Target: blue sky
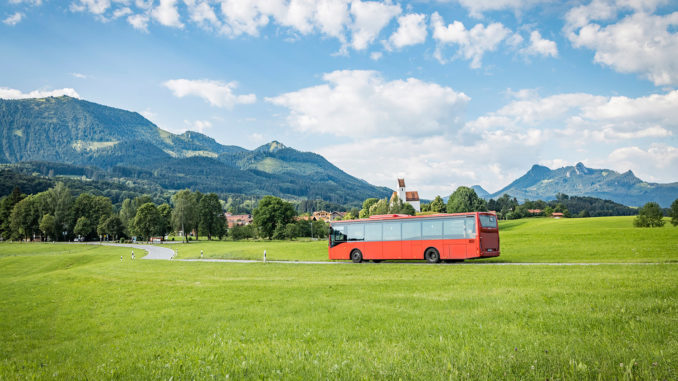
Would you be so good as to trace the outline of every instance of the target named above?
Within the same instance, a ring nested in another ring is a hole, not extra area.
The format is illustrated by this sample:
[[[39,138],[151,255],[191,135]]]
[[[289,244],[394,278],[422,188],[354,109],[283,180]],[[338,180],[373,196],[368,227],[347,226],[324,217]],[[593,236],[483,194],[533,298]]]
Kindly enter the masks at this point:
[[[678,2],[665,0],[597,0],[567,1],[533,0],[366,1],[230,0],[0,0],[0,98],[23,98],[65,94],[141,113],[160,127],[173,132],[198,130],[222,143],[254,148],[273,139],[300,150],[317,152],[347,172],[375,184],[395,187],[395,178],[405,176],[408,186],[427,198],[451,193],[457,186],[479,184],[493,193],[538,163],[554,168],[581,162],[590,167],[632,171],[647,182],[678,182]]]

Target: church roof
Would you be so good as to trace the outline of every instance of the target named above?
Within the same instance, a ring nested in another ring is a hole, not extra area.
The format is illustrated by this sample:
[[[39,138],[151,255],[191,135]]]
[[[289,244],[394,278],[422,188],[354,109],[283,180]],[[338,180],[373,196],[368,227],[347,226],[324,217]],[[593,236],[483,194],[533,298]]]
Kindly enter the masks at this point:
[[[403,188],[405,187],[405,183],[404,179],[400,179],[399,177],[398,182],[399,187]]]
[[[406,200],[404,201],[417,201],[421,200],[419,198],[418,191],[407,191],[406,194]]]

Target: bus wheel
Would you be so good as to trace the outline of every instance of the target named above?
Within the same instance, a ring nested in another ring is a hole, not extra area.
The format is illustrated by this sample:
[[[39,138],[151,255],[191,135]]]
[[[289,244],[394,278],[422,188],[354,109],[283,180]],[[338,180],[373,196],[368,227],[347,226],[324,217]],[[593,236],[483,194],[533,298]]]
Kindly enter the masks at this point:
[[[352,262],[357,263],[361,263],[363,259],[362,254],[359,249],[355,249],[355,250],[351,252],[351,258]]]
[[[438,263],[440,260],[440,256],[437,250],[433,248],[429,248],[425,253],[425,258],[428,263]]]

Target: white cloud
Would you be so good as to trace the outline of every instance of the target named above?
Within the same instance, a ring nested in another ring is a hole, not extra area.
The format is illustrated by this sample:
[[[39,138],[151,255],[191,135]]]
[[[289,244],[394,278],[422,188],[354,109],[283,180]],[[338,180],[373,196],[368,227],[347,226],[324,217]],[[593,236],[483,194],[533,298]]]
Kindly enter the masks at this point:
[[[676,181],[675,173],[672,169],[678,168],[678,148],[662,143],[653,143],[646,149],[636,146],[621,147],[611,152],[608,157],[599,160],[596,164],[602,167],[609,168],[621,172],[631,169],[636,176],[646,181],[665,183]]]
[[[356,50],[364,50],[374,41],[384,27],[386,27],[394,17],[398,16],[402,11],[400,6],[385,3],[375,2],[363,2],[358,0],[351,3],[350,12],[353,17],[353,22],[351,25],[352,37],[351,46]]]
[[[161,24],[166,26],[178,28],[183,28],[184,26],[180,20],[180,16],[176,4],[176,0],[159,0],[159,5],[151,11],[151,16],[157,21]]]
[[[21,99],[36,98],[55,97],[64,96],[64,95],[76,98],[80,98],[79,94],[75,90],[71,88],[66,88],[51,90],[35,90],[28,93],[24,93],[19,90],[9,88],[5,87],[0,87],[0,98],[5,99]]]
[[[545,56],[558,57],[558,51],[556,43],[553,41],[542,38],[541,34],[537,31],[532,31],[530,35],[530,45],[520,50],[524,54],[530,56],[538,55]]]
[[[423,43],[426,41],[427,33],[426,16],[423,14],[408,14],[398,18],[399,26],[395,33],[393,33],[389,39],[389,44],[399,49],[406,46],[414,45]]]
[[[377,71],[344,70],[325,74],[322,79],[327,83],[265,99],[272,103],[289,109],[288,123],[298,131],[332,134],[343,137],[376,136],[421,136],[433,133],[443,133],[452,131],[460,125],[466,105],[470,98],[464,94],[447,87],[413,78],[402,80],[386,81]]]
[[[638,98],[598,96],[582,93],[559,94],[541,98],[530,92],[523,94],[523,98],[512,102],[498,110],[487,114],[467,123],[466,128],[468,132],[477,134],[492,131],[521,130],[525,128],[543,128],[549,135],[557,134],[583,144],[590,144],[594,142],[609,142],[647,138],[665,138],[678,133],[678,90],[663,94],[656,94]]]
[[[20,12],[17,12],[10,16],[9,16],[2,21],[5,25],[13,26],[17,24],[23,19],[24,15],[24,14]]]
[[[587,5],[574,8],[566,15],[566,24],[564,31],[574,47],[595,50],[594,61],[612,68],[620,73],[636,73],[658,85],[678,85],[678,34],[675,30],[678,25],[678,12],[662,15],[651,14],[661,1],[594,1]],[[635,12],[614,23],[604,26],[592,21],[597,20],[609,21],[617,19],[617,14],[624,10],[631,10]]]
[[[445,45],[454,45],[458,47],[458,56],[471,61],[470,68],[479,68],[482,64],[482,58],[485,53],[496,50],[500,43],[510,35],[510,30],[505,27],[500,23],[493,23],[486,26],[477,23],[472,29],[467,30],[461,21],[456,21],[446,26],[441,16],[436,12],[431,17],[431,22],[433,29],[433,38],[437,41],[438,45],[435,55],[439,61],[444,62],[445,58],[443,56],[441,48]]]
[[[84,74],[80,73],[73,72],[75,73],[71,73],[72,76],[79,79],[86,79],[90,77]]]
[[[197,120],[192,122],[187,120],[184,120],[184,122],[187,126],[188,131],[189,130],[196,131],[200,133],[205,133],[206,130],[211,128],[213,124],[209,121],[205,120]]]
[[[134,14],[136,15],[132,15],[127,18],[128,23],[134,27],[136,29],[141,31],[148,32],[148,26],[149,18],[147,15],[143,14]]]
[[[220,28],[222,24],[211,6],[207,1],[185,0],[184,1],[189,11],[190,16],[190,20],[202,26],[207,28],[211,27]]]
[[[164,86],[171,90],[176,97],[182,98],[189,95],[198,96],[213,106],[225,108],[231,108],[236,104],[250,104],[256,102],[256,97],[254,94],[238,95],[234,94],[234,90],[237,86],[236,82],[225,83],[217,81],[207,80],[174,79],[164,82]]]
[[[132,10],[131,9],[127,7],[123,7],[123,8],[116,9],[113,13],[112,19],[116,19],[132,14]]]
[[[379,60],[383,57],[383,53],[381,52],[374,52],[370,53],[370,59],[375,60],[373,61],[377,61]]]
[[[482,17],[485,12],[505,10],[512,10],[517,13],[520,13],[533,7],[541,3],[545,3],[553,0],[457,0],[460,5],[467,9],[472,17]]]
[[[12,4],[26,4],[35,6],[39,6],[42,5],[42,0],[10,0],[8,1]]]
[[[78,12],[86,11],[97,15],[102,15],[110,8],[111,4],[110,0],[79,0],[76,2],[71,3],[70,10]]]

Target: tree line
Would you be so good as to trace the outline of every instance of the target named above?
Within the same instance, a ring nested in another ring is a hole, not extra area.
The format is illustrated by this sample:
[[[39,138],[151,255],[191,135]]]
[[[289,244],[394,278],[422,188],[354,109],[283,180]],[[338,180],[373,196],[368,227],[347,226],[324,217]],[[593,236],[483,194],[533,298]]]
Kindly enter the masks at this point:
[[[253,210],[254,224],[247,226],[234,226],[229,233],[228,224],[224,212],[225,203],[215,193],[203,194],[197,191],[181,190],[172,195],[169,203],[155,204],[148,194],[123,200],[118,209],[108,197],[82,193],[75,197],[70,189],[64,183],[60,182],[45,191],[26,195],[16,186],[8,196],[0,198],[0,237],[4,240],[32,240],[38,236],[50,241],[89,240],[123,240],[135,237],[144,241],[156,236],[163,237],[173,233],[183,233],[185,241],[192,232],[199,236],[206,236],[208,240],[230,237],[237,240],[249,238],[290,239],[305,237],[325,238],[329,227],[324,221],[309,221],[297,218],[297,213],[293,204],[272,196],[265,196]]]

